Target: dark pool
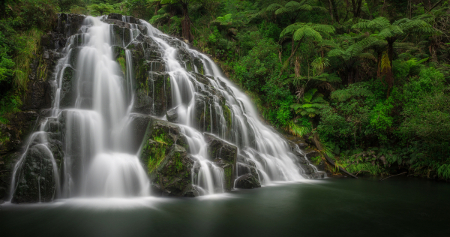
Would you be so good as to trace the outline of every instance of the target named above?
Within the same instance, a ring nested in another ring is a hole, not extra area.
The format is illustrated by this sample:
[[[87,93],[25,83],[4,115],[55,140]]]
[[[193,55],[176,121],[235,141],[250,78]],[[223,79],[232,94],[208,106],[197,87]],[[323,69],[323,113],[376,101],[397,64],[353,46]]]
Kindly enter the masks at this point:
[[[395,177],[381,182],[373,179],[330,179],[301,183],[282,184],[253,190],[241,190],[225,195],[208,198],[186,199],[158,199],[152,198],[129,200],[77,200],[60,201],[50,205],[0,205],[0,236],[127,236],[245,236],[380,236],[450,236],[450,184],[432,181],[408,178]]]

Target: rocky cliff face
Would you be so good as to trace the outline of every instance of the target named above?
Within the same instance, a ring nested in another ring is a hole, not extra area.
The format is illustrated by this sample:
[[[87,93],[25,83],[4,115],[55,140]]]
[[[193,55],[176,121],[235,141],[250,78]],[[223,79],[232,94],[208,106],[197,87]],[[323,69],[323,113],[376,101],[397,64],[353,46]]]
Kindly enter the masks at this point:
[[[84,39],[80,31],[85,17],[72,14],[61,14],[52,31],[42,37],[39,51],[33,63],[28,86],[28,94],[21,112],[9,115],[9,125],[0,127],[2,134],[7,134],[10,140],[0,143],[0,199],[7,198],[14,164],[22,156],[21,169],[15,176],[17,188],[12,202],[32,202],[53,200],[62,184],[57,182],[56,176],[63,177],[66,170],[72,170],[75,175],[82,168],[78,161],[84,159],[78,142],[71,142],[69,147],[64,139],[71,113],[64,109],[73,108],[76,102],[84,108],[92,108],[92,85],[85,81],[81,88],[76,86],[76,61]],[[149,176],[152,183],[152,195],[196,197],[203,192],[192,183],[199,178],[200,166],[197,159],[190,154],[191,149],[185,136],[181,131],[185,129],[176,124],[179,120],[177,113],[178,107],[173,108],[173,93],[171,81],[171,74],[167,72],[163,53],[154,38],[146,36],[148,29],[137,19],[116,14],[111,14],[101,20],[111,25],[113,51],[114,59],[121,67],[124,76],[131,71],[135,81],[129,89],[133,91],[134,101],[129,131],[133,136],[129,153],[137,153]],[[265,160],[252,150],[244,154],[238,154],[238,147],[245,143],[241,129],[233,130],[232,108],[223,94],[212,82],[217,83],[226,91],[231,91],[224,83],[204,75],[204,63],[181,46],[182,42],[176,39],[161,35],[170,46],[177,48],[177,60],[189,73],[189,77],[197,92],[194,101],[196,109],[193,114],[193,125],[196,130],[201,132],[206,143],[209,160],[216,167],[223,169],[224,180],[214,180],[222,183],[223,189],[229,191],[235,187],[240,188],[255,188],[260,187],[266,176],[262,175],[254,159],[260,160],[263,165]],[[60,107],[64,111],[56,118],[50,116],[50,109],[55,98],[53,74],[58,60],[68,53],[62,49],[70,42],[71,46],[67,63],[72,66],[62,71],[62,84],[60,98]],[[305,177],[318,178],[324,175],[315,171],[294,144],[291,148]],[[39,134],[32,136],[24,143],[25,139],[33,131],[38,131],[43,122],[47,146],[42,147]],[[72,151],[70,167],[62,167],[65,152],[68,148]],[[248,135],[251,149],[256,147],[254,134]],[[234,145],[221,138],[234,139]],[[25,154],[22,150],[26,145],[29,149]],[[131,70],[126,68],[131,59]],[[161,120],[162,115],[169,121]],[[220,138],[212,134],[220,134]]]
[[[67,40],[70,36],[78,31],[85,17],[80,15],[65,14],[61,14],[58,19],[53,24],[53,30],[42,36],[38,49],[34,56],[30,65],[30,73],[28,77],[27,91],[23,100],[23,105],[20,112],[7,115],[9,123],[0,125],[0,133],[7,138],[0,142],[0,200],[5,199],[8,195],[9,187],[11,180],[11,172],[15,163],[21,154],[27,137],[33,131],[37,129],[39,119],[47,116],[52,105],[52,98],[53,94],[51,82],[57,60],[62,57],[61,50],[65,45]]]

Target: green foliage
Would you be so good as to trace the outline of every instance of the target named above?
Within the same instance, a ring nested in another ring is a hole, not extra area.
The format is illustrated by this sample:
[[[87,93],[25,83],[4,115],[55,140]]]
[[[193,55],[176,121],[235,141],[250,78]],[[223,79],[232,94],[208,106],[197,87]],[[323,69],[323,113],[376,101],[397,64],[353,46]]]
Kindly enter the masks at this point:
[[[114,7],[112,5],[103,3],[99,3],[101,4],[93,4],[88,6],[88,8],[91,12],[91,14],[95,16],[106,15],[114,11]]]
[[[317,89],[315,88],[304,93],[302,100],[301,98],[301,103],[295,103],[290,106],[294,110],[296,114],[300,114],[302,116],[314,117],[319,114],[321,109],[324,108],[327,103],[324,99],[323,100],[324,95],[320,93],[317,93]]]

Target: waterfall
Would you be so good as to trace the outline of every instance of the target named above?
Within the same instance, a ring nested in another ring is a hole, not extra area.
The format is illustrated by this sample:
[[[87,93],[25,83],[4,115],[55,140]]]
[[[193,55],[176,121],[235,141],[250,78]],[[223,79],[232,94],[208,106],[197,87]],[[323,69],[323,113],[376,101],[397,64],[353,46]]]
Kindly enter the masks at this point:
[[[298,181],[308,177],[304,172],[305,162],[299,165],[297,159],[302,152],[297,147],[293,150],[283,138],[259,120],[257,111],[249,98],[224,76],[219,68],[209,57],[192,49],[184,42],[164,34],[145,21],[123,16],[113,19],[102,17],[86,17],[78,32],[68,38],[66,46],[60,50],[64,56],[57,62],[52,83],[54,91],[51,115],[38,120],[41,129],[31,135],[26,144],[25,150],[14,167],[10,192],[12,202],[49,201],[59,198],[86,197],[144,197],[150,195],[151,183],[149,178],[152,174],[143,160],[150,157],[141,157],[141,152],[148,143],[148,122],[134,130],[135,123],[141,118],[154,121],[167,121],[169,111],[175,111],[176,119],[171,126],[179,129],[180,135],[185,141],[185,148],[176,143],[172,145],[181,152],[186,148],[188,154],[185,159],[193,162],[192,170],[187,171],[189,182],[199,194],[207,195],[224,192],[233,188],[226,182],[233,181],[241,175],[238,171],[241,167],[248,168],[260,184],[267,185],[275,181]],[[206,136],[219,142],[223,146],[212,156]],[[223,149],[237,150],[233,161],[223,161]]]

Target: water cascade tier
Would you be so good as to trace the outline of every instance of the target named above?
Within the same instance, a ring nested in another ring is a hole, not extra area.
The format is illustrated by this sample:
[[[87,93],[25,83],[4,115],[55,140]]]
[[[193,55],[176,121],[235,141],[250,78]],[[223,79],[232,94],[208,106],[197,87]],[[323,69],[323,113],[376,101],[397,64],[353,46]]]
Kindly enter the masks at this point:
[[[188,44],[178,39],[164,34],[145,21],[131,17],[114,14],[95,18],[61,13],[57,27],[66,33],[67,39],[63,47],[54,47],[60,57],[57,61],[52,82],[52,107],[39,118],[36,131],[29,137],[23,152],[14,168],[10,190],[11,202],[47,202],[55,199],[79,197],[98,198],[114,198],[156,196],[184,196],[189,197],[222,193],[237,188],[257,188],[278,181],[299,181],[312,178],[322,178],[324,174],[311,165],[297,145],[288,142],[259,120],[257,112],[249,98],[225,77],[218,66],[207,56],[190,48]],[[70,21],[74,16],[83,18],[81,25]]]

